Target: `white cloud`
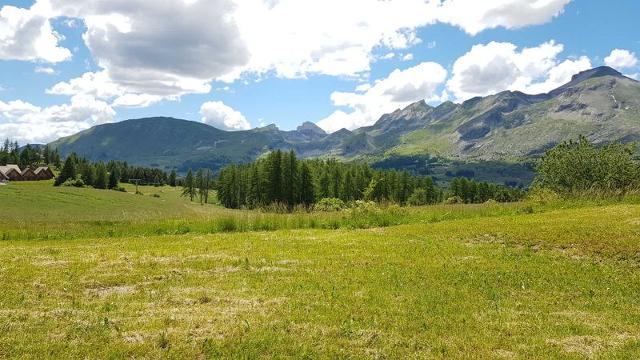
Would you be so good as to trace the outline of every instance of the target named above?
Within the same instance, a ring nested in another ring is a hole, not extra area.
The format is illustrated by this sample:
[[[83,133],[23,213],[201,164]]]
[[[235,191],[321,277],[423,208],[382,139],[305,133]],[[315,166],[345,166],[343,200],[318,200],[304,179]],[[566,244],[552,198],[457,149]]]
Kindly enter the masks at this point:
[[[438,89],[446,80],[447,72],[441,65],[431,62],[426,62],[404,70],[395,69],[387,78],[380,80],[369,86],[359,85],[355,92],[334,92],[330,97],[335,106],[351,108],[351,112],[337,111],[317,123],[324,131],[333,132],[343,128],[352,129],[373,124],[384,114],[406,106],[414,102],[425,99],[429,101],[438,101],[442,100],[438,93]]]
[[[37,66],[34,70],[37,73],[43,74],[52,75],[56,74],[56,70],[50,67]]]
[[[404,61],[412,61],[414,59],[414,55],[411,53],[407,53],[409,54],[405,54],[402,59]]]
[[[109,99],[118,96],[124,95],[124,90],[118,85],[113,82],[106,71],[99,72],[88,72],[79,77],[71,79],[67,82],[59,82],[49,89],[46,90],[46,93],[56,95],[64,95],[71,96],[81,94],[91,95],[100,99]]]
[[[83,2],[72,0],[40,0],[40,2],[51,1],[55,15],[83,20],[87,29],[82,38],[102,71],[95,72],[94,77],[102,77],[102,82],[118,88],[117,95],[158,96],[174,100],[185,94],[196,93],[207,93],[211,91],[211,81],[246,63],[248,56],[245,46],[240,39],[237,27],[230,16],[234,9],[233,0],[203,0],[197,1],[171,0],[155,2],[141,0],[121,1],[100,0]],[[81,78],[69,82],[82,82]]]
[[[633,68],[638,65],[638,59],[635,54],[627,50],[621,49],[615,49],[604,59],[605,65],[618,69],[624,69]]]
[[[342,0],[305,1],[295,0],[172,0],[153,2],[143,0],[113,1],[37,0],[32,8],[26,10],[5,5],[2,19],[9,24],[10,31],[0,32],[0,39],[4,41],[2,49],[12,47],[29,48],[34,51],[11,50],[15,55],[22,52],[34,54],[7,56],[12,58],[60,61],[70,57],[70,50],[59,47],[59,37],[51,28],[49,19],[64,17],[67,26],[76,26],[79,19],[86,27],[83,39],[98,64],[111,83],[119,87],[119,97],[130,94],[160,96],[167,99],[176,99],[185,94],[210,92],[213,78],[231,82],[244,74],[264,75],[272,72],[283,78],[298,78],[314,74],[355,77],[366,74],[375,58],[372,54],[376,49],[405,49],[419,42],[416,33],[417,28],[438,22],[453,24],[473,34],[488,28],[501,27],[513,28],[545,22],[558,15],[570,0],[495,0],[479,2],[474,0],[410,0],[398,1],[354,0],[346,2]],[[27,32],[31,37],[20,37]]]
[[[528,93],[538,93],[547,92],[569,81],[573,74],[591,67],[590,61],[587,57],[559,62],[557,57],[563,50],[563,45],[550,41],[536,47],[526,48],[519,51],[516,45],[509,43],[492,42],[473,46],[471,50],[456,60],[453,66],[452,77],[447,83],[447,88],[460,102],[475,96],[484,96],[497,93],[505,90],[516,90]]]
[[[211,101],[203,103],[200,109],[201,118],[202,122],[223,130],[247,130],[252,127],[242,113],[239,112],[219,101]]]
[[[0,7],[0,59],[9,60],[43,61],[53,63],[60,62],[71,58],[71,51],[59,46],[61,36],[54,31],[49,20],[50,12],[47,1],[38,1],[29,9],[7,5]]]
[[[475,35],[485,30],[500,27],[511,29],[534,25],[543,24],[562,13],[564,8],[571,0],[451,0],[445,0],[438,9],[437,16],[438,20],[461,28],[471,35]]]
[[[389,53],[388,53],[380,57],[380,59],[384,60],[388,60],[393,59],[396,55],[395,53],[391,52]]]
[[[21,143],[46,143],[63,136],[67,136],[96,125],[113,121],[115,114],[114,110],[106,103],[89,96],[78,95],[71,98],[70,103],[42,108],[20,100],[5,102],[0,101],[0,133]]]
[[[158,102],[162,100],[162,97],[153,95],[145,94],[125,94],[118,97],[113,101],[112,106],[117,107],[147,107]]]
[[[238,24],[242,38],[247,45],[251,58],[247,66],[222,78],[228,81],[237,78],[243,72],[263,74],[273,70],[279,77],[292,78],[304,77],[310,74],[322,74],[336,76],[355,76],[369,71],[373,60],[372,51],[380,47],[392,50],[405,49],[419,42],[416,32],[418,28],[438,22],[448,23],[460,27],[472,35],[486,29],[498,27],[515,28],[544,23],[559,15],[570,0],[429,0],[380,1],[376,0],[335,0],[313,1],[287,0],[237,0],[238,10],[234,16]],[[427,47],[432,48],[436,43],[429,43]]]

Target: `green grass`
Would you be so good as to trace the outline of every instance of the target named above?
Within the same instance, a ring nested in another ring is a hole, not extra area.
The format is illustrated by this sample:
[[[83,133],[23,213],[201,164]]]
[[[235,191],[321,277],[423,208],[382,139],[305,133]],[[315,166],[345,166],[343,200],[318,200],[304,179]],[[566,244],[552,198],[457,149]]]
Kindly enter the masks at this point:
[[[166,188],[143,190],[162,192],[159,198],[93,190],[57,189],[27,183],[0,188],[3,205],[14,194],[51,199],[88,196],[92,207],[69,203],[52,219],[36,219],[56,207],[43,205],[37,210],[28,201],[2,209],[2,224],[7,232],[13,222],[34,222],[53,229],[68,223],[69,238],[0,240],[0,358],[467,358],[586,358],[631,359],[640,357],[640,206],[632,199],[623,204],[609,201],[539,205],[527,204],[428,207],[402,210],[400,225],[359,229],[342,219],[337,229],[242,229],[246,216],[280,216],[250,212],[232,212],[213,206],[191,205]],[[113,204],[127,205],[128,216],[139,216],[139,224],[190,220],[195,227],[221,216],[217,231],[171,235],[148,235],[142,227],[127,235],[107,237],[73,229],[103,219],[117,228],[125,219],[111,211]],[[318,223],[334,218],[326,214],[281,215],[293,224],[300,218],[315,218]],[[169,209],[158,209],[161,200],[176,205]]]

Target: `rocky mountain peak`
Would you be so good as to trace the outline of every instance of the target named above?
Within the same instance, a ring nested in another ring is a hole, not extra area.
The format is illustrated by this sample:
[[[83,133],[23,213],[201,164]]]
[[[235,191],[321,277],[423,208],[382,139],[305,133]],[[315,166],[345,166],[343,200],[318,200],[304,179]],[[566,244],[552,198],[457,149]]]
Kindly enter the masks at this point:
[[[322,135],[326,135],[326,132],[321,128],[319,126],[312,122],[305,122],[296,128],[297,131],[303,133],[310,133]]]

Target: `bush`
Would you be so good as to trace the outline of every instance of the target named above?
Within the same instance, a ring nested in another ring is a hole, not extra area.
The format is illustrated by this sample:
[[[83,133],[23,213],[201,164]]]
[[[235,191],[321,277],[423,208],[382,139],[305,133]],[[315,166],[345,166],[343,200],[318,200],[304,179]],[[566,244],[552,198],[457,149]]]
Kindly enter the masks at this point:
[[[238,229],[238,225],[235,220],[236,219],[230,218],[222,218],[220,219],[219,219],[216,225],[217,225],[217,230],[221,232],[233,232],[237,230]]]
[[[351,208],[346,211],[346,215],[343,219],[344,223],[350,228],[359,228],[382,227],[401,224],[406,214],[404,210],[399,205],[393,205],[383,208],[379,207],[378,204],[372,201],[364,201],[360,200],[353,203]]]
[[[450,197],[445,200],[445,204],[462,204],[464,203],[463,199],[459,196],[454,196]]]
[[[428,195],[426,189],[422,188],[418,188],[414,190],[414,191],[409,197],[407,201],[409,205],[416,206],[420,206],[428,204]]]
[[[85,186],[85,184],[83,180],[79,178],[70,178],[63,183],[62,186],[71,187],[78,187],[80,188]]]
[[[316,211],[331,212],[335,212],[340,211],[346,208],[345,202],[340,199],[336,198],[323,198],[317,202],[314,206],[314,210]]]
[[[580,137],[578,141],[565,142],[546,152],[540,161],[537,169],[538,174],[534,183],[539,187],[549,189],[557,193],[573,195],[623,193],[640,188],[639,167],[633,156],[635,150],[634,146],[615,143],[598,148],[584,137]]]

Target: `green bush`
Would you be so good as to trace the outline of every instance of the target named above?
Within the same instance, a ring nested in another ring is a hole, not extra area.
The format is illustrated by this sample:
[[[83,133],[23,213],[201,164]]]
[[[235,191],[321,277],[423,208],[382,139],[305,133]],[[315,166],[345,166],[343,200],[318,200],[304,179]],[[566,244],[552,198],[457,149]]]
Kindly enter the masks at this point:
[[[79,178],[69,178],[71,179],[67,179],[62,185],[62,186],[71,187],[78,187],[80,188],[85,186],[85,184],[83,180]]]
[[[537,168],[536,186],[554,191],[559,194],[568,195],[593,195],[614,193],[619,194],[640,188],[640,172],[638,164],[633,158],[635,147],[631,145],[625,145],[618,143],[614,143],[598,147],[591,143],[584,137],[580,137],[578,141],[565,142],[546,152],[541,159]]]
[[[340,199],[336,198],[323,198],[317,202],[314,206],[314,211],[333,212],[340,211],[346,208],[345,202]]]
[[[459,196],[454,196],[450,197],[445,200],[445,204],[462,204],[464,203],[463,199]]]

